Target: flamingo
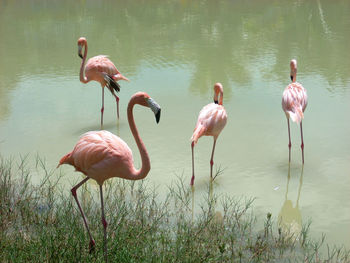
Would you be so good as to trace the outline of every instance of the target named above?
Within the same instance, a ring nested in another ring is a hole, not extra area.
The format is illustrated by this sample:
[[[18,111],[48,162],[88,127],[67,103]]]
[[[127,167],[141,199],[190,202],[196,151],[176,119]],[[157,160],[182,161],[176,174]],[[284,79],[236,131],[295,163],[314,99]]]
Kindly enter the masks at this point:
[[[199,114],[197,122],[193,134],[191,138],[192,162],[192,176],[190,185],[193,186],[195,177],[194,174],[194,147],[198,140],[202,136],[213,136],[214,141],[212,151],[210,162],[210,176],[212,180],[213,178],[212,173],[214,152],[215,150],[216,141],[220,133],[225,126],[227,121],[227,114],[225,109],[222,104],[223,104],[223,87],[221,83],[216,83],[214,86],[214,103],[211,103],[203,107]]]
[[[111,60],[109,60],[107,56],[101,55],[95,56],[89,59],[85,65],[87,54],[88,47],[86,38],[80,37],[78,40],[78,54],[82,59],[80,70],[80,81],[85,84],[92,80],[98,81],[101,85],[102,89],[102,97],[101,120],[101,130],[103,125],[104,101],[104,87],[107,86],[107,87],[115,98],[117,106],[117,117],[119,120],[119,97],[113,91],[120,92],[120,86],[116,81],[122,80],[129,81],[129,79],[123,76],[117,69]],[[84,56],[81,54],[84,47]],[[83,75],[85,70],[85,76]]]
[[[102,187],[105,180],[113,177],[117,177],[129,180],[139,180],[145,178],[150,170],[150,160],[146,149],[140,137],[134,121],[133,112],[134,105],[137,104],[148,107],[154,112],[157,124],[159,122],[161,110],[159,105],[147,94],[143,92],[138,92],[132,96],[128,105],[127,112],[129,125],[141,155],[142,165],[141,169],[137,170],[133,164],[133,156],[129,147],[122,139],[106,130],[88,132],[82,135],[72,151],[61,158],[57,167],[63,164],[69,164],[75,167],[76,171],[82,172],[86,177],[70,190],[77,204],[81,214],[90,239],[89,247],[91,252],[94,248],[95,242],[92,236],[87,223],[86,218],[79,203],[76,192],[78,188],[90,179],[96,180],[99,185],[100,191],[102,218],[102,222],[104,234],[104,255],[106,263],[107,261],[107,223],[105,219]]]
[[[304,165],[304,144],[303,139],[302,120],[304,117],[304,112],[306,108],[308,99],[306,90],[300,83],[296,82],[297,66],[297,62],[294,58],[290,62],[290,76],[292,83],[288,85],[285,89],[283,93],[282,100],[282,107],[285,113],[287,119],[288,127],[289,145],[288,143],[289,151],[289,164],[291,160],[291,145],[290,128],[289,117],[294,122],[300,123],[301,140],[302,158],[302,162]]]

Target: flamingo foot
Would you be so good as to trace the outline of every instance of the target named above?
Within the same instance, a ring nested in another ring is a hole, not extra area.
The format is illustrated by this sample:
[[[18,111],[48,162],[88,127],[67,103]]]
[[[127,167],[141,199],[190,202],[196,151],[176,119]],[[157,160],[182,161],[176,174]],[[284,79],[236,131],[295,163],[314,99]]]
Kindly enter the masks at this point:
[[[120,97],[116,96],[117,110],[117,118],[119,121],[119,98]]]
[[[291,161],[291,143],[290,141],[288,145],[289,151],[289,164]]]
[[[72,188],[71,191],[72,195],[75,197],[77,197],[76,188]]]
[[[104,254],[105,262],[108,262],[107,247],[107,234],[106,229],[108,225],[103,215],[102,219],[102,223],[104,228]]]
[[[214,164],[213,160],[210,160],[210,175],[211,181],[213,181],[213,177],[212,173],[213,169],[213,164]]]
[[[95,241],[92,239],[91,238],[89,245],[89,252],[90,254],[94,252],[95,250]]]
[[[301,144],[302,154],[302,164],[304,164],[304,143]]]
[[[103,127],[103,119],[104,107],[102,107],[101,110],[101,131]]]
[[[190,184],[192,187],[194,184],[194,178],[195,180],[194,176],[192,176]]]
[[[102,218],[102,222],[104,229],[106,229],[108,225],[108,224],[104,218]]]

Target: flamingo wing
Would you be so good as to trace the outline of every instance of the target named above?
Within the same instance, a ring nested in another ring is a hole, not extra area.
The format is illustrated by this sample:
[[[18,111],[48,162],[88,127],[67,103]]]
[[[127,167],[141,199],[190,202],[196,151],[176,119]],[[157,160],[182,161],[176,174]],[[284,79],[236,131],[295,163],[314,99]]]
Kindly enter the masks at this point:
[[[86,76],[88,80],[94,80],[100,82],[104,87],[107,83],[108,88],[113,89],[114,89],[118,92],[120,90],[120,86],[116,83],[115,79],[120,73],[115,66],[112,61],[109,60],[107,56],[101,55],[90,58],[87,62],[85,68],[85,76]]]
[[[85,70],[88,71],[91,69],[93,69],[97,71],[102,73],[103,72],[111,76],[120,73],[115,66],[111,60],[105,55],[98,55],[100,56],[96,56],[89,59],[86,65]]]
[[[300,83],[295,82],[290,84],[286,87],[286,88],[283,93],[282,100],[282,107],[286,114],[291,117],[293,121],[300,122],[303,117],[303,113],[305,110],[307,106],[308,99],[307,97],[307,93],[305,89]]]
[[[70,155],[71,163],[77,170],[82,172],[89,177],[95,179],[98,183],[102,184],[104,180],[114,176],[123,177],[127,174],[133,165],[133,158],[131,150],[123,140],[108,131],[93,131],[83,134],[73,150]]]
[[[199,114],[196,126],[191,140],[196,143],[201,136],[206,135],[217,137],[220,133],[226,124],[227,120],[227,115],[225,110],[223,106],[213,103],[211,103],[202,108]]]

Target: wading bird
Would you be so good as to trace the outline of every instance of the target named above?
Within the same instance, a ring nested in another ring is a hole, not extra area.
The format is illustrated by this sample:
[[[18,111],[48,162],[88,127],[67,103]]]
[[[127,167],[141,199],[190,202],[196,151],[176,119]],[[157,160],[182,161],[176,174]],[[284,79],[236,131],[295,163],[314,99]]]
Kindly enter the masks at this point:
[[[294,58],[290,62],[290,70],[291,68],[290,76],[292,83],[288,85],[285,89],[283,93],[282,100],[282,107],[286,115],[288,126],[289,145],[288,143],[289,151],[289,163],[291,160],[291,143],[290,128],[289,117],[294,122],[300,123],[301,140],[302,158],[302,162],[304,165],[304,144],[303,139],[302,120],[304,116],[303,112],[305,111],[307,104],[307,93],[303,86],[300,83],[296,82],[297,66],[297,62]]]
[[[107,87],[115,98],[117,106],[117,117],[119,120],[119,97],[113,91],[120,92],[120,86],[116,81],[123,80],[130,81],[120,73],[115,66],[111,60],[109,60],[107,56],[103,55],[95,56],[89,59],[85,65],[87,54],[88,47],[86,38],[82,37],[78,39],[78,54],[82,59],[80,70],[80,81],[83,83],[87,83],[92,80],[94,80],[100,83],[102,88],[102,96],[101,119],[101,130],[103,125],[104,101],[104,87],[107,86]],[[84,47],[84,55],[81,54]],[[83,75],[85,70],[85,76]]]
[[[150,160],[146,149],[139,135],[134,121],[133,112],[134,105],[137,104],[148,107],[154,112],[157,124],[159,122],[161,110],[158,104],[147,94],[142,92],[138,92],[132,96],[128,105],[127,112],[128,120],[130,128],[140,152],[142,163],[141,169],[137,170],[133,164],[133,156],[131,151],[127,144],[120,138],[109,132],[104,130],[100,131],[91,131],[84,134],[79,140],[72,151],[61,158],[58,166],[65,164],[69,164],[75,167],[76,171],[82,172],[87,177],[71,189],[72,194],[77,203],[90,239],[90,252],[95,247],[95,242],[91,234],[84,214],[78,200],[76,190],[90,178],[96,180],[99,185],[100,189],[102,221],[104,232],[104,254],[106,262],[107,260],[107,223],[105,219],[102,186],[105,180],[114,177],[118,177],[130,180],[139,180],[145,178],[150,170]]]
[[[214,153],[215,149],[216,141],[220,133],[226,124],[227,120],[227,114],[225,109],[222,104],[223,104],[223,87],[221,83],[216,83],[214,86],[214,103],[211,103],[203,107],[199,114],[197,122],[193,134],[191,138],[192,162],[192,171],[191,186],[193,186],[195,177],[194,174],[194,147],[198,140],[202,136],[213,136],[214,141],[212,151],[210,163],[210,173],[211,179],[213,179],[212,172],[214,162],[213,161]]]

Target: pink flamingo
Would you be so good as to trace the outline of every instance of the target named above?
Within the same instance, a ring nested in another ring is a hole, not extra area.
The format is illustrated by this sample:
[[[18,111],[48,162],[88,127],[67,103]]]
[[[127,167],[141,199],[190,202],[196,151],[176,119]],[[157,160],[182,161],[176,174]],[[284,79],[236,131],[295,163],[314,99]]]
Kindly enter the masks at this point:
[[[282,107],[286,115],[288,124],[288,128],[289,144],[288,143],[289,151],[289,163],[291,160],[291,145],[290,128],[289,117],[294,122],[300,123],[301,138],[302,160],[303,165],[304,163],[304,147],[302,125],[302,120],[304,116],[303,112],[305,111],[307,104],[307,93],[304,87],[300,83],[296,82],[297,66],[297,62],[294,58],[290,62],[290,66],[291,70],[290,75],[292,83],[288,85],[285,89],[283,93],[282,100]]]
[[[95,242],[91,234],[84,214],[77,198],[76,192],[78,188],[91,178],[97,181],[100,187],[101,206],[102,214],[102,221],[104,232],[104,254],[106,262],[107,260],[107,232],[106,234],[107,223],[105,219],[102,186],[105,180],[114,177],[118,177],[130,180],[139,180],[145,178],[150,170],[150,160],[146,149],[137,131],[133,115],[133,108],[135,104],[139,104],[143,106],[151,108],[155,115],[157,124],[159,122],[161,110],[158,104],[147,94],[142,92],[138,92],[132,96],[128,105],[127,112],[129,125],[141,155],[142,165],[141,169],[137,170],[133,164],[133,156],[131,151],[127,144],[120,138],[109,132],[104,130],[100,131],[91,131],[84,134],[79,140],[72,151],[61,158],[58,167],[63,164],[69,164],[75,167],[76,171],[79,171],[88,176],[71,189],[72,194],[76,201],[81,214],[90,239],[89,247],[91,252],[94,248]]]
[[[83,83],[87,83],[92,80],[98,81],[101,85],[102,89],[102,97],[101,120],[101,129],[103,125],[104,99],[104,87],[107,86],[107,87],[115,98],[117,106],[117,117],[119,120],[119,97],[113,91],[120,92],[120,86],[116,81],[123,80],[130,81],[120,73],[115,66],[112,61],[107,58],[107,56],[101,55],[90,58],[85,65],[87,54],[88,47],[86,38],[82,37],[78,39],[78,54],[82,59],[80,70],[80,81]],[[84,56],[82,56],[82,50],[84,46]],[[85,70],[85,76],[83,75]]]
[[[191,186],[193,186],[195,177],[194,174],[194,147],[198,140],[202,136],[213,136],[214,141],[212,151],[210,163],[210,175],[212,180],[213,178],[212,173],[214,152],[217,138],[222,130],[225,126],[227,121],[227,114],[225,109],[222,104],[223,104],[223,87],[221,83],[216,83],[214,86],[214,103],[211,103],[203,107],[199,114],[196,126],[194,130],[193,134],[191,138],[192,160],[192,171]]]

